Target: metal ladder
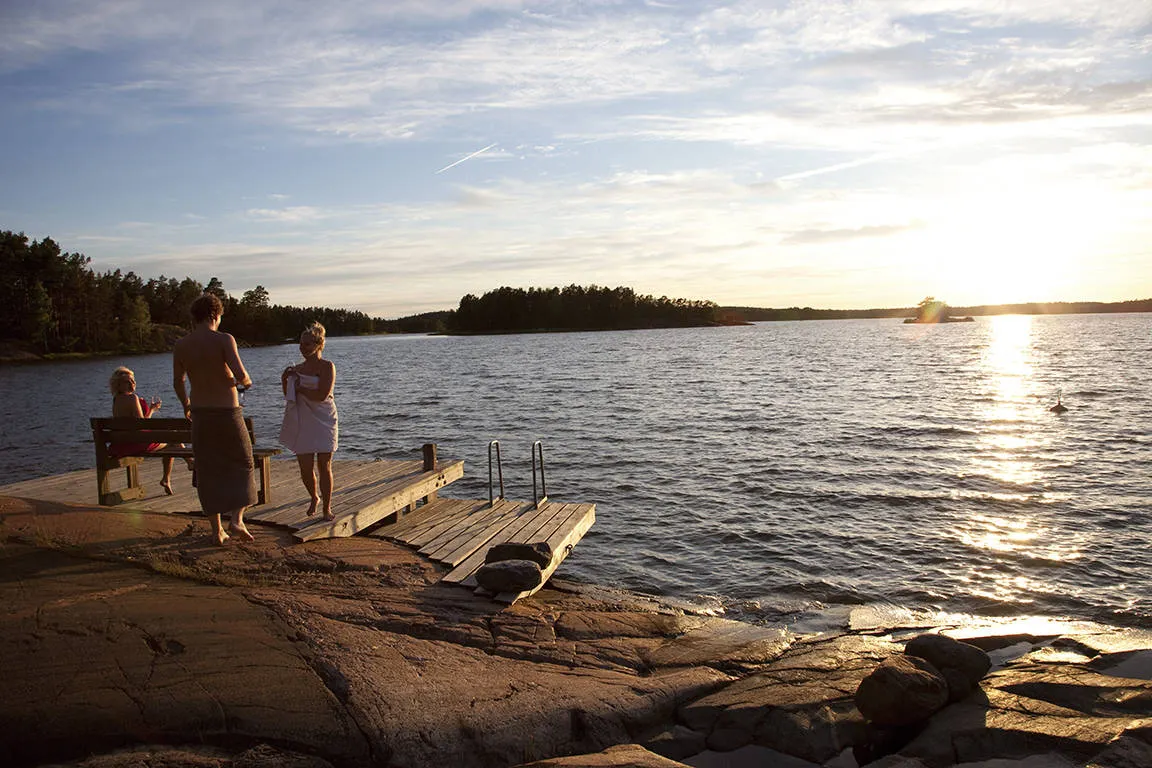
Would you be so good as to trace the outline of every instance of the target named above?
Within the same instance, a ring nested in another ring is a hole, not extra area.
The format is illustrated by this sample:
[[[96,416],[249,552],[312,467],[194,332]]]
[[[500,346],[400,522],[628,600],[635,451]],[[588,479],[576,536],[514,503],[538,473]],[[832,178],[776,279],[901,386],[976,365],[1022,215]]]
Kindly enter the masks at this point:
[[[505,494],[500,447],[500,440],[491,440],[488,445],[488,475],[489,507],[493,506],[496,499],[504,500]],[[538,509],[541,504],[547,502],[547,494],[542,441],[537,440],[532,445],[533,506]],[[499,484],[499,496],[494,494],[493,454],[495,454],[495,469]],[[537,461],[539,465],[539,473],[537,469]],[[539,475],[539,491],[537,480]]]

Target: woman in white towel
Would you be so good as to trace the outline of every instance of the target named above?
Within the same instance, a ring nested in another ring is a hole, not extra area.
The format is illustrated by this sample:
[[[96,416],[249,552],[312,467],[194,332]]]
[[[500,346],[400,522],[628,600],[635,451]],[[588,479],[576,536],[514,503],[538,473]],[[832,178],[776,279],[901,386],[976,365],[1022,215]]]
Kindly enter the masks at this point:
[[[314,322],[300,334],[300,351],[304,358],[303,362],[286,368],[282,375],[282,385],[286,403],[280,441],[296,454],[303,483],[311,498],[308,515],[315,515],[319,500],[323,498],[323,515],[325,520],[333,520],[332,503],[333,481],[331,461],[338,442],[338,417],[333,395],[335,380],[335,365],[330,361],[322,358],[326,331],[320,323]]]

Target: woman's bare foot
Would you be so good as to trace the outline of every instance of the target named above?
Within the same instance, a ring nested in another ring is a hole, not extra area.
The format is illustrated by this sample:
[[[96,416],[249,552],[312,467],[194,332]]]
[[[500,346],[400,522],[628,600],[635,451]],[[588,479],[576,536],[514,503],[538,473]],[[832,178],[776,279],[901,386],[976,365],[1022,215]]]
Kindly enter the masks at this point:
[[[323,511],[323,519],[327,521],[334,520],[334,514],[331,509],[331,504],[326,500]]]
[[[312,497],[310,505],[306,513],[308,517],[315,515],[319,501],[319,497]]]
[[[170,496],[174,493],[169,480],[165,479],[166,480],[162,480],[160,484],[164,490],[166,494]]]
[[[246,542],[254,542],[254,536],[251,534],[243,523],[230,523],[228,529],[230,533],[237,536]]]

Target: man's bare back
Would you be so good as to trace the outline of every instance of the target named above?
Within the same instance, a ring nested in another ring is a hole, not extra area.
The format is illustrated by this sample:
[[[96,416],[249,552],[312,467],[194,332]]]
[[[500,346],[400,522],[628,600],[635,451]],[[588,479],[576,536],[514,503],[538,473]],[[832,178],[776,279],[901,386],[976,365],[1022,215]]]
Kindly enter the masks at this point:
[[[173,355],[173,386],[182,403],[189,403],[197,407],[235,407],[239,405],[236,386],[250,387],[251,381],[239,357],[235,339],[229,334],[220,332],[212,328],[216,323],[201,323],[191,332],[176,343]],[[185,376],[191,385],[191,400],[185,394]]]
[[[252,383],[240,359],[235,340],[231,335],[217,331],[224,308],[216,297],[205,294],[192,303],[191,312],[195,326],[191,332],[176,343],[173,353],[173,387],[184,409],[184,416],[192,420],[193,450],[198,471],[208,463],[205,474],[209,476],[196,486],[201,504],[211,521],[216,543],[223,545],[233,534],[248,542],[255,540],[243,522],[243,514],[247,506],[255,501],[255,492],[252,482],[251,444],[243,425],[236,386],[249,387]],[[230,521],[227,533],[222,524],[223,513],[228,513]],[[192,398],[188,397],[185,384],[186,380],[192,385]]]

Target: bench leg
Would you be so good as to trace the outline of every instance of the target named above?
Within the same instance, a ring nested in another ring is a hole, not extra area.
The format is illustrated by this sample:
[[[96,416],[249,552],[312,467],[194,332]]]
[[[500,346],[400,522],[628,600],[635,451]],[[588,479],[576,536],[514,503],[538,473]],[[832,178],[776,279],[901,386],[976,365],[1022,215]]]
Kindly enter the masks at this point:
[[[110,482],[110,470],[97,468],[98,502],[101,505],[112,505]]]
[[[271,486],[270,469],[270,459],[266,457],[258,459],[260,479],[257,504],[262,505],[270,502],[270,490]]]
[[[127,500],[141,498],[145,495],[139,481],[138,463],[125,464],[127,486],[122,490],[112,491],[111,486],[111,473],[117,467],[105,467],[97,469],[98,503],[103,506],[114,506],[122,503]]]

